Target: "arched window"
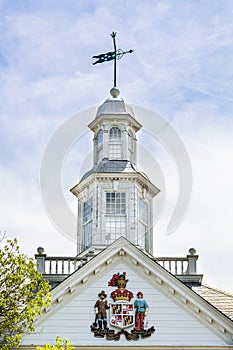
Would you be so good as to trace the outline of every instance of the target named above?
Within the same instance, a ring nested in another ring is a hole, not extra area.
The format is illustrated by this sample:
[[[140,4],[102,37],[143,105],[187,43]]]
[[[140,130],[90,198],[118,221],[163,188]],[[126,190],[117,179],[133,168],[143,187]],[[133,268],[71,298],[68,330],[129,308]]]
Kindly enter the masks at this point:
[[[133,137],[131,133],[128,133],[128,149],[129,159],[132,163],[133,159],[134,147],[134,142]]]
[[[122,159],[122,145],[121,138],[122,134],[120,129],[117,127],[112,127],[109,131],[109,159]]]
[[[109,139],[112,140],[121,140],[121,130],[117,127],[112,127],[109,132]]]
[[[96,142],[96,149],[97,161],[100,161],[103,156],[103,131],[101,130],[97,133]]]
[[[97,143],[98,147],[102,147],[103,143],[103,132],[101,129],[97,134]]]

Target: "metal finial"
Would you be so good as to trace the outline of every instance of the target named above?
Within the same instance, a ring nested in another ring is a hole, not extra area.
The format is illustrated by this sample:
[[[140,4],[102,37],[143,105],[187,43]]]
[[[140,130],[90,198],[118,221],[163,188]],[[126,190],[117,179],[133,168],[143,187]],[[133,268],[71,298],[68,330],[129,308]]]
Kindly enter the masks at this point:
[[[189,250],[189,254],[193,256],[194,255],[196,254],[196,250],[194,248],[190,248]]]
[[[42,247],[38,247],[37,250],[38,254],[40,255],[44,254],[44,248]]]
[[[114,60],[114,69],[113,73],[114,79],[114,88],[116,88],[116,60],[118,60],[122,58],[124,54],[131,53],[134,51],[131,49],[127,51],[124,51],[120,49],[116,49],[116,42],[115,38],[117,33],[115,32],[113,32],[110,34],[113,40],[114,51],[109,52],[93,56],[93,58],[97,59],[93,64],[93,65],[104,62]]]
[[[110,90],[110,93],[113,98],[117,98],[119,96],[120,92],[120,90],[118,88],[114,87]]]

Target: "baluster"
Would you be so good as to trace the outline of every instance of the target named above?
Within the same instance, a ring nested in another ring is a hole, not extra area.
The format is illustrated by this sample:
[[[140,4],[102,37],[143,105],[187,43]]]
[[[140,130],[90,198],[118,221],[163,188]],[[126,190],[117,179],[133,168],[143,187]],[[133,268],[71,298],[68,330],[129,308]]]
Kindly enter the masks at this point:
[[[177,260],[175,260],[175,273],[177,276]]]
[[[182,259],[181,264],[181,273],[183,276],[184,272],[184,261]]]
[[[56,268],[55,273],[58,274],[58,260],[56,258]]]
[[[70,259],[68,259],[68,274],[70,274]]]
[[[52,261],[53,260],[49,259],[49,274],[52,274]]]
[[[62,259],[62,274],[64,274],[64,259]]]
[[[171,272],[171,261],[169,259],[169,272]]]

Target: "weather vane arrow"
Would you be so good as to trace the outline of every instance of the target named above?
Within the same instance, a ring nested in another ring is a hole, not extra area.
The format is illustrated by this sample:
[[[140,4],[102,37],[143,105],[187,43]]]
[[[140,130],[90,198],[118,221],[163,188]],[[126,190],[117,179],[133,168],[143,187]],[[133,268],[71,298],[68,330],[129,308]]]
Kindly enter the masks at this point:
[[[113,40],[114,51],[109,52],[93,56],[93,58],[97,59],[93,64],[93,65],[109,61],[114,60],[114,87],[116,87],[116,60],[117,60],[121,59],[124,55],[128,53],[132,53],[134,51],[131,49],[127,51],[124,51],[120,49],[116,49],[116,42],[115,38],[116,36],[116,32],[113,32],[110,34]]]

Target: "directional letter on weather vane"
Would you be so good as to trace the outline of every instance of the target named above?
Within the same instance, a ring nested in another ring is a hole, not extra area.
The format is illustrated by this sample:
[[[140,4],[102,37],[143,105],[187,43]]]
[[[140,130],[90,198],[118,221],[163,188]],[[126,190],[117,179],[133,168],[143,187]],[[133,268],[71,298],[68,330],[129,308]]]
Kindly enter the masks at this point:
[[[114,60],[114,87],[116,87],[116,60],[118,60],[122,58],[124,54],[131,53],[134,51],[131,49],[127,51],[124,51],[120,49],[116,49],[116,43],[115,39],[116,35],[116,32],[113,32],[109,35],[111,35],[113,39],[114,51],[109,52],[93,56],[93,58],[98,59],[92,64],[94,65],[98,63],[102,63],[108,61]]]

